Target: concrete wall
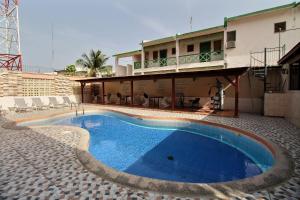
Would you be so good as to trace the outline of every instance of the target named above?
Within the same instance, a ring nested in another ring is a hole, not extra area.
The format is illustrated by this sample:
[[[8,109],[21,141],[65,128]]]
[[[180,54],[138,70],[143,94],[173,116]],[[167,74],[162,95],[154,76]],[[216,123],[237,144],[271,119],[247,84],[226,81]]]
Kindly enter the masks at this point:
[[[295,8],[291,8],[280,11],[242,18],[235,21],[229,21],[227,28],[224,33],[225,42],[226,40],[226,32],[236,30],[236,48],[226,49],[226,60],[228,64],[228,68],[237,67],[250,66],[250,52],[259,51],[263,51],[264,48],[278,47],[278,37],[279,39],[278,33],[274,33],[274,23],[286,21],[286,29],[291,29],[300,28],[300,6]],[[292,31],[286,31],[281,33],[281,45],[286,45],[286,52],[288,52],[295,44],[299,42],[300,29]]]
[[[264,110],[264,114],[267,116],[272,116],[283,117],[287,118],[287,119],[298,127],[300,127],[300,103],[299,105],[300,99],[300,91],[288,91],[285,93],[266,93],[265,95]]]
[[[287,111],[285,117],[294,124],[298,127],[300,127],[300,95],[300,91],[290,91],[286,93],[288,94],[288,100]]]
[[[125,66],[119,65],[115,67],[115,75],[118,76],[127,76],[127,67]]]

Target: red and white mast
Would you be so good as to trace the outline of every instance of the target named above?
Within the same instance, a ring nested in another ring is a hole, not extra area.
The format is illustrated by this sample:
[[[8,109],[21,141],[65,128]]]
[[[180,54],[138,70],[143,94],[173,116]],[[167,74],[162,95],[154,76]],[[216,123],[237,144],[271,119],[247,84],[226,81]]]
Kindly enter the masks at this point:
[[[3,0],[0,6],[0,68],[5,68],[9,70],[15,70],[22,71],[22,59],[20,43],[19,15],[18,7],[19,5],[19,0]]]

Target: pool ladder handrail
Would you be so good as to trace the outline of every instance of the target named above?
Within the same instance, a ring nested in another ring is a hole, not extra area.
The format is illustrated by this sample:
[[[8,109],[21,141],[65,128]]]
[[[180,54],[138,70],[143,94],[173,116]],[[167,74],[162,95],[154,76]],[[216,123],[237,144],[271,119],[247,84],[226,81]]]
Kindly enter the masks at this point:
[[[85,115],[85,112],[83,104],[81,104],[82,106],[82,115]],[[76,116],[78,116],[78,109],[77,108],[79,108],[79,104],[78,107],[75,107],[76,109]]]

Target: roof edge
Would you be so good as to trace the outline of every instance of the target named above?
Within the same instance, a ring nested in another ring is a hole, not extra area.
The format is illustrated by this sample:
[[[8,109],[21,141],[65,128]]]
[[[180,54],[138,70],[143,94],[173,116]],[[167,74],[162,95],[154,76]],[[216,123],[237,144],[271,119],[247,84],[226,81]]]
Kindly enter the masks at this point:
[[[236,20],[240,18],[251,16],[259,15],[260,14],[267,13],[283,9],[295,7],[298,5],[299,5],[300,1],[299,3],[295,2],[292,3],[283,5],[270,8],[265,9],[252,12],[231,17],[225,17],[226,20],[225,20],[224,26],[226,27],[225,25],[227,25],[227,22],[230,21]]]
[[[113,57],[118,57],[127,56],[128,55],[129,56],[135,54],[137,54],[141,52],[141,50],[134,50],[132,51],[123,52],[116,54],[114,54]]]

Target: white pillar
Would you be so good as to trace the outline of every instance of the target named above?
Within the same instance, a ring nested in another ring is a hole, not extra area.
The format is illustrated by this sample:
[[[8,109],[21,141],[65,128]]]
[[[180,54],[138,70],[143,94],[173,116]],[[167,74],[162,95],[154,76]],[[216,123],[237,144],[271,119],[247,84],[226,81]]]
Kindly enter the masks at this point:
[[[141,64],[142,74],[144,74],[144,70],[145,58],[144,45],[142,40],[142,44],[141,59]]]
[[[180,52],[179,48],[180,50],[179,45],[179,39],[177,38],[177,34],[176,37],[176,64],[177,62],[176,68],[176,72],[178,72],[179,62],[179,57],[180,53],[179,50]]]
[[[114,72],[116,74],[118,69],[119,63],[119,59],[116,55],[115,59],[115,63]]]

